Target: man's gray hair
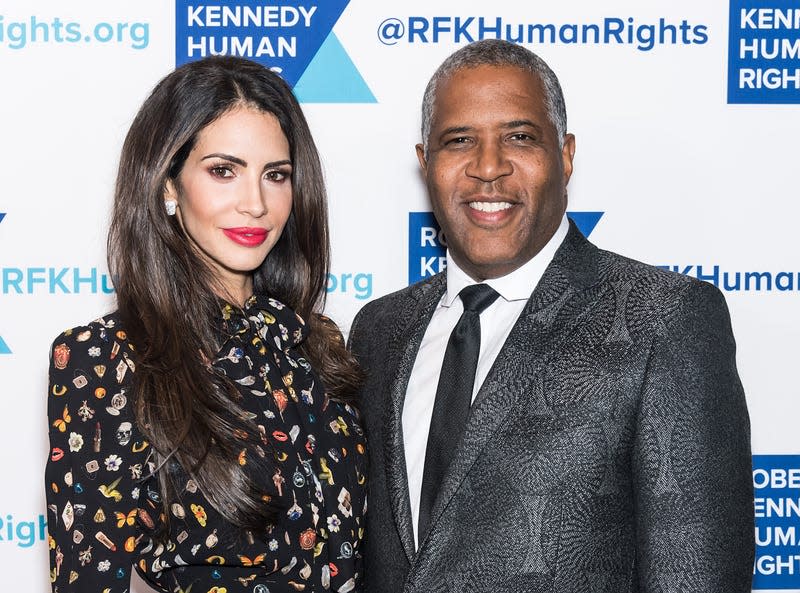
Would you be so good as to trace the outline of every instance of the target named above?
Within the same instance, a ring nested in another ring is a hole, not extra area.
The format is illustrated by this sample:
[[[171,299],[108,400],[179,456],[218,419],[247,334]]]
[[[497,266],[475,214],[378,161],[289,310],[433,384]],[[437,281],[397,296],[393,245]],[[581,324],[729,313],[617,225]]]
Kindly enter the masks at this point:
[[[563,146],[563,140],[567,130],[567,118],[564,97],[558,78],[543,59],[524,47],[504,40],[494,39],[487,39],[472,43],[461,48],[449,56],[434,73],[425,90],[422,106],[422,123],[421,130],[425,156],[428,154],[429,135],[431,130],[435,97],[439,83],[447,78],[458,70],[486,65],[497,66],[513,66],[530,72],[538,77],[542,83],[545,95],[544,99],[549,119],[555,128],[558,138],[559,146]]]

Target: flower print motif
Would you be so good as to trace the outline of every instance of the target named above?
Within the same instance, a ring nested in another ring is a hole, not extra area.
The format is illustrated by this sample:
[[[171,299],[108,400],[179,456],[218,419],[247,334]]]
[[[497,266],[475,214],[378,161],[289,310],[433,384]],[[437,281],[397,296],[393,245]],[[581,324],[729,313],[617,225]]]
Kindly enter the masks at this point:
[[[268,544],[269,550],[274,552],[278,549],[279,545],[277,540],[273,538],[273,539],[270,540]]]
[[[243,350],[239,347],[232,347],[226,356],[219,359],[218,360],[226,359],[231,361],[232,363],[236,364],[240,361],[244,354]]]
[[[134,500],[138,500],[140,495],[140,488],[137,486],[132,490],[131,495],[132,499]]]
[[[287,342],[289,338],[288,330],[284,325],[279,323],[278,325],[281,336],[281,339],[285,342]]]
[[[79,452],[83,446],[84,442],[83,437],[81,434],[75,432],[71,432],[68,442],[69,446],[71,452]]]
[[[108,560],[104,560],[98,563],[97,571],[101,572],[106,572],[110,569],[111,565],[110,561]]]
[[[190,506],[190,508],[195,517],[197,521],[201,526],[201,527],[205,527],[207,523],[207,515],[205,511],[203,506],[192,503]]]
[[[100,348],[95,346],[88,349],[88,355],[91,357],[99,357],[101,354],[101,350]]]
[[[122,464],[122,458],[115,454],[111,454],[104,461],[107,471],[118,471]]]
[[[337,515],[333,514],[327,518],[327,523],[329,531],[334,533],[339,531],[341,525],[341,521]]]
[[[264,363],[266,364],[261,365],[258,370],[258,376],[263,380],[267,380],[268,375],[270,368],[269,363]]]

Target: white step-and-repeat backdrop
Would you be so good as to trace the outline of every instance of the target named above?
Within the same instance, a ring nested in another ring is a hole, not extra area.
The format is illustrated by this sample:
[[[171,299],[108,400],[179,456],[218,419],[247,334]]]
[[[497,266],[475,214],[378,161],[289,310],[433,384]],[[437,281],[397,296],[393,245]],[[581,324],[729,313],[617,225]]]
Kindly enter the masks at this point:
[[[500,37],[522,43],[544,57],[561,78],[577,150],[568,211],[597,245],[716,284],[726,295],[739,348],[738,361],[752,419],[758,555],[754,570],[754,589],[800,591],[800,393],[797,378],[800,331],[800,260],[798,256],[800,99],[800,5],[797,0],[658,0],[561,1],[473,0],[378,2],[367,0],[166,1],[162,0],[3,0],[0,7],[0,360],[2,485],[0,489],[0,568],[5,590],[43,592],[48,590],[43,469],[48,452],[45,412],[48,347],[56,333],[113,309],[113,291],[105,265],[104,241],[118,152],[132,117],[152,86],[177,64],[212,53],[237,53],[281,69],[302,102],[324,160],[330,195],[334,264],[328,283],[328,312],[346,331],[357,310],[368,301],[440,270],[442,253],[412,147],[419,139],[419,105],[425,84],[440,61],[457,47],[479,38]]]

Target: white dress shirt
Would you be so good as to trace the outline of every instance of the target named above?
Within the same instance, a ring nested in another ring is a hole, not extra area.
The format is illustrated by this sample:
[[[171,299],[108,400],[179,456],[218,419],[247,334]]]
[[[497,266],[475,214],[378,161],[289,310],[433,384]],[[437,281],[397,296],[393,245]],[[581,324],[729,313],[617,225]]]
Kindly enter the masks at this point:
[[[415,541],[418,546],[417,529],[422,481],[428,435],[442,363],[450,335],[464,309],[458,294],[464,287],[477,283],[454,262],[448,249],[446,273],[447,288],[433,315],[422,340],[410,377],[403,406],[402,421],[405,456]],[[567,234],[569,225],[565,214],[554,235],[537,255],[517,269],[505,276],[484,281],[499,293],[500,297],[480,314],[481,326],[481,344],[472,396],[473,401],[523,308]]]

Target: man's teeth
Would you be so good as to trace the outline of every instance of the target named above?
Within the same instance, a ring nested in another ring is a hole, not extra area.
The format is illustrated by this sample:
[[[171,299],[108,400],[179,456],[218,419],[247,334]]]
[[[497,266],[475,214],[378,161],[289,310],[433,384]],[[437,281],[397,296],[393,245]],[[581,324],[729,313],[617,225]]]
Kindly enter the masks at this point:
[[[469,207],[483,212],[496,212],[507,209],[512,207],[512,204],[508,202],[469,202]]]

